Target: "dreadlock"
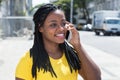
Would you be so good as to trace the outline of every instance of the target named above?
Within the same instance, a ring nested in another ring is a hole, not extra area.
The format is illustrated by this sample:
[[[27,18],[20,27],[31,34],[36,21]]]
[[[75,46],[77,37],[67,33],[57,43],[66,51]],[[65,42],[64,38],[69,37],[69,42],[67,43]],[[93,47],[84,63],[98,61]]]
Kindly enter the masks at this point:
[[[45,20],[50,12],[52,12],[58,9],[60,10],[62,9],[58,6],[56,6],[52,4],[46,4],[42,6],[36,11],[36,12],[33,17],[33,19],[35,26],[34,38],[34,42],[33,46],[30,50],[30,57],[34,58],[33,59],[32,72],[32,77],[36,79],[37,77],[37,68],[39,72],[42,68],[44,71],[45,72],[49,71],[50,72],[52,77],[57,77],[57,75],[54,71],[50,62],[48,53],[47,52],[45,49],[43,41],[41,32],[39,32],[39,28],[43,26],[45,21]],[[80,63],[79,59],[77,55],[73,49],[73,48],[69,46],[67,42],[65,42],[59,45],[59,46],[65,53],[66,58],[70,67],[71,73],[73,69],[76,70],[80,69]]]

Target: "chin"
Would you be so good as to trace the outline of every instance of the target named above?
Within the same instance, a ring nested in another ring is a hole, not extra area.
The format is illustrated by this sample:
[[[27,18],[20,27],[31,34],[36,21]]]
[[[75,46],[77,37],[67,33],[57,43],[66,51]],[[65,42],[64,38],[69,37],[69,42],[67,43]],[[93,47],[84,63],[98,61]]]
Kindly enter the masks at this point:
[[[60,44],[65,42],[65,40],[63,41],[59,41],[58,43]]]

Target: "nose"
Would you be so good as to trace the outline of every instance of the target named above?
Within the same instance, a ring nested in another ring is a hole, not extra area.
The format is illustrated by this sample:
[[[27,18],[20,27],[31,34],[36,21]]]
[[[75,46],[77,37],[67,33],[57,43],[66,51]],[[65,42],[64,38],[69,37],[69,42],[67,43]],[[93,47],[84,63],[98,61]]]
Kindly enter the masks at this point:
[[[63,27],[65,26],[59,25],[58,29],[62,31],[66,28]]]

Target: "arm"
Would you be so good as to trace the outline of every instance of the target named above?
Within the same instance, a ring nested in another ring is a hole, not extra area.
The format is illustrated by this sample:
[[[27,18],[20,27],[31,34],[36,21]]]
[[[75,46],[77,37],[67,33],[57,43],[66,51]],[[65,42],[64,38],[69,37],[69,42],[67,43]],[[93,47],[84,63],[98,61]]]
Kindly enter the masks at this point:
[[[89,56],[83,48],[80,42],[79,34],[77,30],[73,27],[71,27],[71,31],[73,36],[75,37],[71,39],[70,42],[73,46],[76,51],[81,62],[81,70],[80,68],[79,73],[83,78],[85,80],[101,80],[101,73],[99,68]]]
[[[101,80],[100,76],[101,78],[101,73],[99,68],[98,67],[94,62],[85,51],[81,45],[80,44],[74,47],[77,52],[81,62],[81,69],[79,70],[79,74],[81,74],[84,79],[87,80]]]

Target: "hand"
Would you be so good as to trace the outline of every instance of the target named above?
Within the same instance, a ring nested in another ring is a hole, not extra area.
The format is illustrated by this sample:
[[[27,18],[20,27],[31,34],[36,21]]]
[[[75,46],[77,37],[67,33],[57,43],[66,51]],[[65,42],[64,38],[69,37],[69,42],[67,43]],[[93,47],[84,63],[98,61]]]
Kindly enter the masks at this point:
[[[67,30],[70,30],[72,34],[72,36],[69,42],[73,47],[77,47],[76,46],[80,45],[80,40],[79,33],[74,26],[74,25],[69,22],[67,22]]]

